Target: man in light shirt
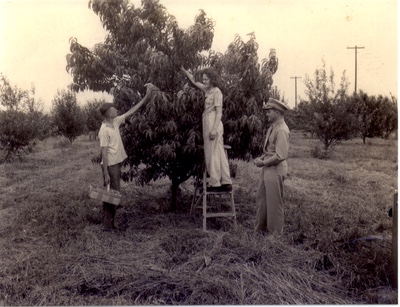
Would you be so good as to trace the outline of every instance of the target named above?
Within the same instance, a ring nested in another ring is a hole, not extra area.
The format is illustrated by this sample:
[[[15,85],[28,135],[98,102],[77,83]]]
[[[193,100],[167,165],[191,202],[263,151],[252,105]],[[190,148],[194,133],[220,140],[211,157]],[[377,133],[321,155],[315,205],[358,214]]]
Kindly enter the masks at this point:
[[[103,178],[104,178],[104,186],[110,185],[110,189],[120,191],[120,176],[122,163],[127,157],[124,147],[119,129],[120,125],[124,123],[128,117],[129,117],[139,110],[149,99],[153,91],[158,90],[158,88],[151,84],[146,84],[147,90],[145,97],[137,104],[133,106],[130,110],[118,117],[118,111],[113,103],[105,103],[99,107],[99,112],[103,115],[104,119],[98,134],[101,150]],[[103,202],[102,222],[106,229],[115,229],[114,221],[116,210],[116,206],[109,203]]]
[[[284,222],[283,183],[288,173],[288,167],[287,162],[289,146],[290,133],[289,129],[284,120],[284,114],[288,107],[283,103],[275,99],[271,98],[263,108],[266,112],[270,126],[268,130],[264,144],[262,156],[254,160],[255,165],[262,168],[261,176],[256,197],[257,213],[256,217],[255,230],[278,234],[282,234]]]

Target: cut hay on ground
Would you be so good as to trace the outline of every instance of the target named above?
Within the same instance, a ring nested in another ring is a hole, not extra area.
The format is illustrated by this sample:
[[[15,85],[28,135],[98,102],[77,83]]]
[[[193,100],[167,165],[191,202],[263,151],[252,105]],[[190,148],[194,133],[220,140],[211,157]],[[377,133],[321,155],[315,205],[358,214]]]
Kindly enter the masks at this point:
[[[285,231],[282,236],[264,236],[253,232],[255,210],[254,196],[259,170],[250,164],[238,160],[238,175],[234,182],[238,221],[236,229],[228,219],[210,219],[207,232],[202,231],[200,210],[194,214],[189,214],[193,182],[189,181],[182,186],[178,213],[169,212],[168,179],[153,182],[150,186],[138,187],[131,183],[123,183],[123,206],[118,209],[116,223],[120,230],[107,233],[100,225],[88,223],[87,216],[99,218],[101,205],[88,198],[88,186],[101,184],[101,171],[98,166],[90,163],[91,156],[97,153],[97,146],[85,140],[78,140],[69,148],[60,149],[42,145],[42,149],[22,162],[0,165],[2,187],[0,195],[0,260],[0,305],[152,305],[301,304],[326,304],[397,303],[397,291],[389,287],[391,220],[386,214],[393,201],[392,187],[397,184],[397,171],[392,162],[381,158],[380,151],[397,153],[397,147],[369,146],[371,159],[365,152],[365,147],[359,144],[344,143],[335,153],[333,160],[320,161],[310,157],[305,145],[294,135],[292,151],[297,155],[290,160],[291,174],[285,185],[286,198]],[[378,235],[388,240],[355,240],[367,235]],[[347,163],[340,154],[340,149],[345,155],[355,157]]]

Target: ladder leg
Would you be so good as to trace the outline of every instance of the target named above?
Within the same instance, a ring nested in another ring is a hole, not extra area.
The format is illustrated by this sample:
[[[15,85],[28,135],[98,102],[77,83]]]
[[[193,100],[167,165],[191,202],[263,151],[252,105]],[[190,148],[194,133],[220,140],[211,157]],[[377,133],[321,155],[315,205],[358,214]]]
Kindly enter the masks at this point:
[[[206,231],[206,227],[207,209],[207,198],[206,181],[206,171],[204,171],[203,178],[203,231]]]
[[[202,222],[203,226],[203,231],[206,231],[207,223],[207,217],[224,217],[233,218],[234,225],[237,226],[236,213],[233,191],[215,192],[207,192],[207,171],[205,166],[203,165],[203,188],[202,192],[199,184],[201,179],[201,174],[200,172],[196,178],[196,184],[192,201],[191,208],[191,213],[193,213],[196,208],[202,208],[202,212],[203,218]],[[224,206],[222,206],[222,200],[225,196],[229,196],[229,204],[230,210],[228,213],[226,210],[226,198],[224,202]],[[207,202],[209,202],[210,207],[217,209],[216,213],[215,210],[207,211]],[[213,197],[208,198],[209,194]],[[225,209],[223,213],[222,211],[223,207]],[[200,202],[203,204],[200,207]]]
[[[233,211],[233,217],[235,227],[237,224],[236,217],[236,213],[234,200],[233,191],[230,193],[231,209],[232,213]]]

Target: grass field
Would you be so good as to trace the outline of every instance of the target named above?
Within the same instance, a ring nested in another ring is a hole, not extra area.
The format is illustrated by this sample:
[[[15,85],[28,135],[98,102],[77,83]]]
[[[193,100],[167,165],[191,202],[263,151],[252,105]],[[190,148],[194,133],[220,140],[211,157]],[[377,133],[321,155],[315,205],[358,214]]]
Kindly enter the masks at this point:
[[[191,180],[182,185],[179,209],[177,213],[169,212],[169,181],[165,178],[142,188],[132,183],[122,183],[124,200],[115,218],[119,231],[106,232],[98,225],[89,223],[86,217],[99,215],[101,205],[88,197],[89,185],[102,185],[100,166],[91,164],[91,157],[98,152],[98,144],[82,137],[69,146],[61,139],[49,139],[39,144],[35,153],[11,164],[0,164],[0,305],[144,305],[183,304],[187,305],[234,304],[323,304],[398,303],[397,290],[390,287],[392,219],[388,215],[397,185],[397,140],[371,139],[364,146],[361,139],[344,142],[336,147],[330,158],[324,160],[312,158],[310,151],[319,142],[314,139],[305,139],[300,132],[292,135],[289,165],[291,174],[285,184],[285,230],[282,236],[263,236],[253,232],[256,184],[260,171],[250,163],[236,160],[238,171],[234,186],[238,225],[235,229],[230,221],[222,218],[210,219],[208,226],[211,231],[202,232],[200,210],[194,214],[189,213],[193,187]]]

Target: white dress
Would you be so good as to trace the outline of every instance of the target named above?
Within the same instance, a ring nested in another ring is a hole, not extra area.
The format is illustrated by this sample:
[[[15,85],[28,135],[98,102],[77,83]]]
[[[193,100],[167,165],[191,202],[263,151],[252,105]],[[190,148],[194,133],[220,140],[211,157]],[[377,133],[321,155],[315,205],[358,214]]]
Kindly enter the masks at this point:
[[[209,135],[214,125],[216,114],[216,107],[218,106],[222,108],[222,102],[223,98],[222,93],[219,88],[215,87],[205,93],[205,108],[202,119],[203,129],[204,151],[207,171],[210,177],[209,180],[209,185],[215,187],[221,186],[221,184],[232,184],[230,176],[229,164],[227,158],[224,148],[223,139],[223,125],[220,120],[217,130],[217,134],[215,140],[210,140]]]

